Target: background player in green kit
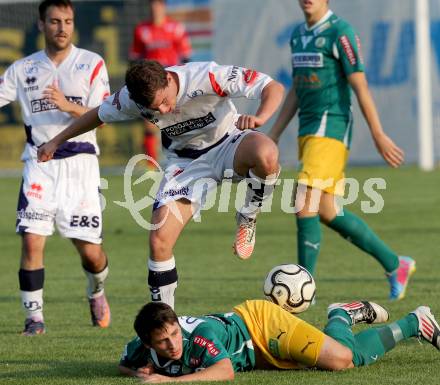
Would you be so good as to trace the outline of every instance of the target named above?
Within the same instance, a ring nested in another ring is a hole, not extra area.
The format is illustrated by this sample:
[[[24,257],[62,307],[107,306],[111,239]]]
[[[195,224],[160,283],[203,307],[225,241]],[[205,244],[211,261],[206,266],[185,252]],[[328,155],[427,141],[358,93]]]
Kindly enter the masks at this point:
[[[137,315],[134,326],[138,336],[126,345],[118,368],[122,374],[138,377],[147,383],[197,381],[232,380],[235,372],[249,371],[255,369],[300,369],[310,367],[332,370],[342,370],[373,363],[402,340],[418,336],[440,349],[439,326],[428,307],[422,306],[398,321],[376,328],[366,329],[355,335],[350,328],[357,323],[382,323],[388,320],[388,312],[378,304],[365,301],[330,305],[328,309],[328,322],[323,332],[267,300],[249,300],[233,308],[232,312],[195,317],[178,317],[169,305],[159,302],[152,302],[144,306]]]
[[[343,195],[344,171],[348,157],[352,132],[351,89],[353,89],[378,151],[390,166],[397,167],[403,162],[404,153],[383,131],[375,105],[368,88],[361,51],[359,36],[349,24],[332,13],[328,7],[328,0],[298,0],[307,21],[293,31],[291,40],[293,83],[277,119],[269,134],[276,143],[290,121],[299,109],[299,131],[298,135],[300,170],[296,192],[298,262],[313,274],[319,253],[321,240],[320,222],[322,222],[361,249],[371,255],[383,266],[390,284],[390,300],[403,299],[410,275],[415,271],[415,261],[409,257],[400,257],[383,242],[363,220],[345,208],[338,207],[336,197]]]

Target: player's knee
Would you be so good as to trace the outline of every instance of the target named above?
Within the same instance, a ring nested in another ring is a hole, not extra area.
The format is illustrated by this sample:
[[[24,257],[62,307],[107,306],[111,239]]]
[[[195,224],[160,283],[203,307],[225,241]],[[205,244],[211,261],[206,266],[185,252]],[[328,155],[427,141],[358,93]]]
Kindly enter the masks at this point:
[[[22,259],[26,261],[31,262],[42,258],[44,249],[44,242],[38,237],[36,237],[31,234],[25,234],[22,239]]]
[[[278,172],[279,166],[278,159],[279,155],[277,146],[275,144],[268,140],[262,148],[258,150],[256,155],[257,159],[256,158],[257,167],[264,171],[268,175],[270,175]]]
[[[353,367],[353,361],[352,363],[353,357],[352,352],[350,349],[346,348],[344,349],[339,349],[335,352],[335,356],[332,365],[331,370],[337,371],[344,370],[348,369]]]

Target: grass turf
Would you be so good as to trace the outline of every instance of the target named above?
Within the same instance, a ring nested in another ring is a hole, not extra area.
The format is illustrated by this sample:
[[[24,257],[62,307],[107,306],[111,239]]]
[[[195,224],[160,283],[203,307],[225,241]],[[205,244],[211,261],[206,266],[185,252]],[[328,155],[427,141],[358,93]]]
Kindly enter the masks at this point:
[[[20,238],[14,235],[15,211],[19,178],[0,179],[0,198],[3,206],[0,221],[0,272],[0,384],[129,384],[137,381],[118,376],[116,366],[125,343],[133,336],[132,323],[136,312],[147,299],[146,264],[148,245],[148,233],[136,224],[127,210],[112,202],[124,200],[122,177],[107,177],[109,188],[103,192],[108,203],[104,213],[105,245],[110,261],[110,274],[106,283],[106,291],[112,310],[112,326],[103,331],[91,327],[85,291],[85,281],[78,256],[68,241],[57,236],[49,238],[46,246],[44,306],[47,335],[30,338],[21,337],[19,333],[23,326],[23,314],[20,307],[17,275],[20,252]],[[388,302],[388,286],[379,263],[324,227],[322,247],[317,270],[317,304],[302,315],[305,319],[322,328],[326,320],[326,307],[330,302],[358,299],[369,299],[384,305],[390,310],[392,320],[397,319],[421,304],[431,305],[434,312],[440,313],[439,247],[440,233],[438,175],[408,167],[398,170],[382,168],[357,168],[349,170],[348,175],[362,182],[371,177],[385,178],[387,189],[380,191],[386,205],[380,214],[361,215],[398,254],[413,256],[417,262],[417,271],[412,280],[405,300],[395,303]],[[197,314],[230,310],[232,306],[245,299],[261,297],[264,275],[276,264],[296,261],[295,221],[293,215],[282,212],[280,206],[282,188],[277,188],[272,213],[262,213],[258,221],[256,251],[249,261],[241,261],[232,255],[231,247],[235,228],[233,212],[219,213],[215,208],[202,213],[201,223],[190,222],[174,249],[179,275],[179,285],[176,296],[176,309],[179,314]],[[438,384],[439,352],[427,344],[421,345],[414,339],[400,344],[375,365],[339,373],[316,371],[258,371],[236,375],[236,384]],[[363,194],[349,207],[360,214],[361,200],[369,200]],[[147,187],[137,186],[135,193],[139,200]],[[282,178],[291,178],[293,171],[282,173]],[[147,220],[150,209],[145,209],[142,214]]]

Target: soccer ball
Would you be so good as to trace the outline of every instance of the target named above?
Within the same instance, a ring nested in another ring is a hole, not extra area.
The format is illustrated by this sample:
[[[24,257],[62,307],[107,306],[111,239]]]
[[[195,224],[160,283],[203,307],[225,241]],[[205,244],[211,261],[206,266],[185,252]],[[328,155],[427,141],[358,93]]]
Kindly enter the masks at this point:
[[[304,267],[294,264],[284,264],[274,267],[268,274],[264,283],[264,293],[267,299],[277,304],[290,313],[300,313],[307,310],[314,298],[316,287],[315,282],[312,276]]]

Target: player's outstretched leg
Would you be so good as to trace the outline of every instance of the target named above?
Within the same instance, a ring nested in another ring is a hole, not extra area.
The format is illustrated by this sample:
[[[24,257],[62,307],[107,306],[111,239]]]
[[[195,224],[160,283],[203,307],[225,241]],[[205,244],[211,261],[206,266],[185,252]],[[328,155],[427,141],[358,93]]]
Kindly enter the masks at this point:
[[[337,310],[345,312],[350,318],[351,326],[359,323],[366,323],[370,324],[375,323],[382,323],[387,322],[389,318],[389,314],[387,310],[381,306],[373,302],[363,301],[356,301],[358,302],[344,303],[334,303],[328,306],[328,315],[329,319],[337,314]]]
[[[243,206],[236,214],[237,227],[233,247],[234,252],[240,259],[247,259],[251,256],[254,249],[256,233],[256,218],[264,202],[272,196],[280,171],[280,167],[278,161],[278,150],[276,145],[267,137],[260,133],[251,133],[244,137],[235,153],[234,162],[234,170],[240,175],[246,175],[246,181],[247,187],[245,201]]]
[[[388,315],[387,311],[376,304],[369,302],[371,308],[367,311],[362,311],[362,306],[355,310],[351,310],[356,307],[356,303],[350,304],[337,304],[329,306],[329,321],[324,331],[329,336],[351,349],[353,354],[353,365],[360,366],[368,365],[375,362],[387,352],[394,348],[398,342],[414,337],[422,338],[430,343],[439,350],[440,348],[440,328],[429,307],[421,306],[403,318],[397,321],[381,327],[367,329],[353,336],[351,328],[355,323],[364,322],[376,323],[387,320]]]
[[[388,280],[390,284],[390,291],[389,300],[399,300],[404,298],[409,280],[412,275],[416,270],[416,264],[414,260],[410,257],[404,256],[399,256],[399,267],[395,271],[386,274]]]
[[[426,306],[421,306],[417,308],[417,309],[410,313],[411,314],[416,316],[418,321],[418,334],[419,338],[422,338],[433,345],[436,349],[440,350],[440,327],[434,316],[431,312],[430,308]]]

